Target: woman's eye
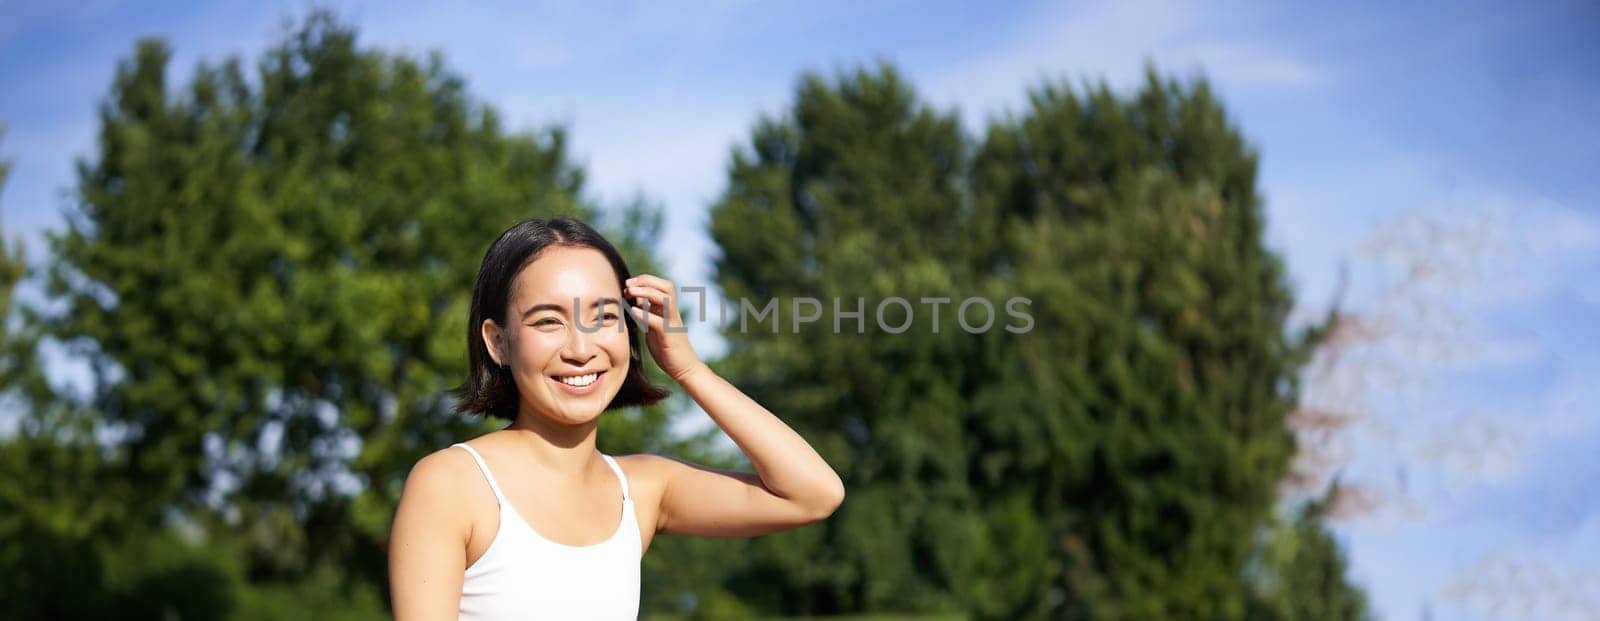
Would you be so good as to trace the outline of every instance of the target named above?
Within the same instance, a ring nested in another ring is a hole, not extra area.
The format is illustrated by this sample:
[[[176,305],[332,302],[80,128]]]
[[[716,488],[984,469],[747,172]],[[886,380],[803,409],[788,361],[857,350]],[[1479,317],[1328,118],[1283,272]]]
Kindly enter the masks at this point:
[[[616,313],[608,312],[603,314],[602,319],[607,322],[611,322],[616,321],[619,317]]]
[[[552,318],[547,318],[536,321],[533,325],[535,327],[543,327],[558,326],[560,322]]]

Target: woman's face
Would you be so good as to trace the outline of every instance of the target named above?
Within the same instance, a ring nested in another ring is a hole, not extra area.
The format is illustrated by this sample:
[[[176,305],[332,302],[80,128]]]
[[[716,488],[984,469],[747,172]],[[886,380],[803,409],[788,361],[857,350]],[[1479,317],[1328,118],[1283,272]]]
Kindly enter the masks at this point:
[[[497,364],[509,365],[520,393],[521,407],[568,426],[593,421],[619,392],[630,365],[630,352],[617,277],[602,252],[589,248],[551,247],[522,270],[513,280],[504,326],[497,326],[492,319],[486,319],[482,326],[484,340]]]

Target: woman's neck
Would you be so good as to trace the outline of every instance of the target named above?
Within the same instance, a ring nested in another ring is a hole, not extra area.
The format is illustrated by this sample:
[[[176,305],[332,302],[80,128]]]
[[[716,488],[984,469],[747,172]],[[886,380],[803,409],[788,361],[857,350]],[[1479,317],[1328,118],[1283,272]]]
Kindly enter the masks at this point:
[[[557,472],[580,473],[589,468],[596,456],[596,437],[597,419],[581,425],[570,426],[557,424],[533,412],[524,411],[520,413],[516,421],[501,431],[520,453],[524,451],[542,466]]]

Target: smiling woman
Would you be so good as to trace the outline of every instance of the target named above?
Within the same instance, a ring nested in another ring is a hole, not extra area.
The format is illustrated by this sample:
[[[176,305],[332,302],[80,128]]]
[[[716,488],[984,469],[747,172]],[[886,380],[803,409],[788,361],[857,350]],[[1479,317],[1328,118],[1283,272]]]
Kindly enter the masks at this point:
[[[510,419],[508,427],[427,455],[411,470],[395,518],[389,545],[392,607],[397,620],[555,618],[630,619],[638,616],[640,559],[657,533],[709,536],[756,536],[812,523],[830,516],[845,496],[839,477],[805,440],[765,408],[711,371],[696,355],[681,327],[673,283],[651,275],[630,276],[622,257],[605,238],[577,219],[524,220],[503,233],[487,251],[474,289],[468,335],[470,376],[457,390],[459,412]],[[637,322],[643,326],[651,356],[746,454],[756,473],[715,470],[658,455],[607,456],[596,449],[597,420],[606,410],[657,402],[670,393],[644,379]]]
[[[640,359],[638,338],[631,326],[622,325],[619,318],[625,307],[622,291],[629,272],[620,254],[602,235],[575,219],[527,220],[503,232],[486,254],[473,294],[468,333],[470,377],[458,390],[458,410],[516,421],[526,399],[534,399],[548,407],[563,405],[549,400],[548,382],[538,381],[541,369],[552,379],[612,370],[607,379],[621,387],[608,391],[604,409],[651,404],[670,394],[645,380],[642,365],[629,363]],[[562,347],[571,344],[580,349],[568,352],[585,358],[578,367],[561,359]]]

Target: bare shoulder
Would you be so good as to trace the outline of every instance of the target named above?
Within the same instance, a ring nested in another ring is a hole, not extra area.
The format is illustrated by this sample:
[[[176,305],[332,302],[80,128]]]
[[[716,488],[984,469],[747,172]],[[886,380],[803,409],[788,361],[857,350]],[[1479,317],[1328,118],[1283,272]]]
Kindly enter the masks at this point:
[[[466,522],[466,517],[461,510],[473,477],[478,477],[476,465],[470,455],[461,449],[445,448],[433,452],[421,458],[411,469],[406,479],[401,499],[402,508],[439,514],[438,517],[449,516],[450,521]]]
[[[408,489],[415,482],[419,488],[427,490],[442,489],[452,487],[467,480],[467,476],[476,472],[477,468],[470,454],[463,450],[451,447],[437,450],[424,456],[413,466],[407,479]]]
[[[640,453],[634,454],[613,456],[615,460],[629,478],[630,484],[637,485],[657,485],[673,463],[672,459],[656,454]]]

